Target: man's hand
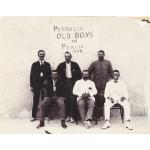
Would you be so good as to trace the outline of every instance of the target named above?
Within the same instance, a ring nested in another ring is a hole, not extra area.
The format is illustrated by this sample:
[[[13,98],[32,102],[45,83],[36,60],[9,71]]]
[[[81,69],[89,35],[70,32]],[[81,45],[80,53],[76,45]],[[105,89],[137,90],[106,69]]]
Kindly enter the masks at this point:
[[[65,100],[65,97],[60,96],[59,99],[61,100]]]
[[[34,90],[32,86],[31,88],[31,92],[35,91]]]
[[[90,97],[90,94],[88,93],[83,93],[82,96],[82,98],[86,98]]]
[[[44,100],[49,100],[49,97],[44,97]]]
[[[110,103],[114,103],[114,101],[112,97],[108,99],[112,102]]]
[[[126,98],[125,97],[121,97],[120,101],[123,102]]]

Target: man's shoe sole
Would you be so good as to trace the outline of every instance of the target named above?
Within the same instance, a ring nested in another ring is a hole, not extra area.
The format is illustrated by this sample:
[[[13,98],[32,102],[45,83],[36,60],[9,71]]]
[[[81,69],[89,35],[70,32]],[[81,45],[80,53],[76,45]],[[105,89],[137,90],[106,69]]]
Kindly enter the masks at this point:
[[[101,129],[107,129],[111,127],[109,126],[108,126],[105,128],[101,127]]]

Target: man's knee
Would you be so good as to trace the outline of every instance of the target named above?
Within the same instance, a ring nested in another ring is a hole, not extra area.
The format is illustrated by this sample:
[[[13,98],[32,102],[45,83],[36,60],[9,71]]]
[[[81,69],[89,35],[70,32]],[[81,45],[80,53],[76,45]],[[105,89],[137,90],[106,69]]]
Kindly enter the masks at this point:
[[[59,98],[58,103],[59,108],[60,107],[64,107],[65,104],[63,99],[60,100]]]
[[[85,104],[84,100],[80,99],[79,99],[77,103],[79,107],[83,107]]]
[[[40,107],[45,107],[51,103],[51,100],[47,97],[46,96],[40,104]]]
[[[88,108],[89,107],[91,108],[95,106],[94,101],[93,100],[89,100],[88,104]]]

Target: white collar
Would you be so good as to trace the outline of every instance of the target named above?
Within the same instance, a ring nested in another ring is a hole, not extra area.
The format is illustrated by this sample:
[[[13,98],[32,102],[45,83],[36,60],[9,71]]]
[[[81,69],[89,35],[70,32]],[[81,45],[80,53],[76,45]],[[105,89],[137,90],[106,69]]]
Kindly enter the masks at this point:
[[[52,79],[52,80],[55,84],[57,82],[57,78],[56,80]]]
[[[40,61],[42,60],[39,60],[40,64],[43,63],[43,65],[45,61],[44,60]]]

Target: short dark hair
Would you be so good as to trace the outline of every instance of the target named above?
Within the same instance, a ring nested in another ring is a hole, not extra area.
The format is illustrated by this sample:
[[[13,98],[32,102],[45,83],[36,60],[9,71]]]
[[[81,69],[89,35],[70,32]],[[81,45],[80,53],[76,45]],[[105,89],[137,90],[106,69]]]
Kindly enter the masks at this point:
[[[104,50],[99,50],[98,53],[101,52],[105,55],[105,54]]]
[[[45,54],[45,51],[43,50],[39,50],[38,52],[38,56],[40,52],[44,52]]]
[[[63,54],[70,54],[71,58],[72,56],[71,52],[67,51]]]
[[[120,74],[119,70],[116,69],[112,71],[114,72],[112,73],[116,72]]]

